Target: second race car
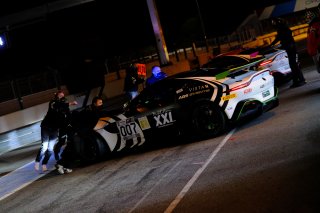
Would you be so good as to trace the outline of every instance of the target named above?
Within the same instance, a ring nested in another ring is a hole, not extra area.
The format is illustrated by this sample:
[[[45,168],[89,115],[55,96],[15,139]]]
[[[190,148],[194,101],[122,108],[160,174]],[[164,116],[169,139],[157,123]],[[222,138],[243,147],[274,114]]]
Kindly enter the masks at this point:
[[[212,59],[201,67],[221,68],[234,69],[238,69],[244,66],[254,70],[258,70],[269,69],[275,79],[275,84],[280,85],[287,82],[287,81],[291,80],[292,74],[287,55],[286,51],[278,47],[271,47],[267,46],[265,47],[249,48],[249,49],[234,51],[227,53],[219,55]],[[299,62],[298,57],[297,58],[297,62]]]
[[[290,80],[291,80],[292,76],[292,72],[290,67],[288,58],[287,54],[285,50],[278,48],[281,46],[279,46],[272,48],[268,46],[264,47],[262,47],[249,49],[242,51],[238,54],[251,54],[256,53],[260,54],[264,56],[265,60],[264,60],[258,64],[258,69],[260,70],[268,68],[271,72],[272,74],[275,78],[275,84],[278,85],[285,83]],[[299,65],[299,63],[298,56],[297,57],[297,61]]]

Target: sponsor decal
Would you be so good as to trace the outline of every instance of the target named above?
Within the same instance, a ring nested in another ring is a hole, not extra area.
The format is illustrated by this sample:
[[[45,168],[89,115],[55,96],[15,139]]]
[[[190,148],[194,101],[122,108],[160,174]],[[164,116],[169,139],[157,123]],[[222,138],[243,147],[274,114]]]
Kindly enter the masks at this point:
[[[206,90],[201,90],[189,93],[189,96],[198,95],[203,93],[207,93],[210,92],[210,89],[204,89]]]
[[[252,92],[252,88],[248,88],[244,90],[244,94],[248,94],[248,93]]]
[[[237,97],[237,94],[235,93],[232,94],[224,96],[221,97],[222,100],[225,101],[232,99]]]
[[[264,98],[270,95],[270,91],[269,90],[262,92],[263,99]]]
[[[123,140],[127,140],[135,138],[140,136],[139,132],[138,134],[137,124],[135,123],[133,118],[127,118],[129,119],[118,121],[117,123],[117,127],[118,127],[121,138],[123,138]]]
[[[139,123],[142,130],[148,129],[152,128],[151,127],[146,116],[139,118],[138,119]]]
[[[233,110],[233,106],[232,108],[231,106],[227,108],[227,111]]]
[[[189,95],[190,94],[185,94],[180,96],[179,96],[178,100],[180,100],[188,97]]]
[[[193,92],[201,90],[205,90],[209,88],[209,85],[205,84],[207,85],[201,85],[189,88],[188,87],[189,92]]]
[[[196,95],[202,94],[205,93],[209,93],[210,91],[210,89],[206,89],[204,90],[200,90],[188,93],[189,94],[184,94],[180,96],[179,96],[178,100],[179,100],[190,97]]]
[[[159,112],[158,114],[154,114],[154,116],[153,117],[156,122],[156,127],[162,127],[166,126],[171,125],[176,121],[174,120],[173,120],[172,116],[172,112],[170,111],[166,111],[164,112]]]
[[[177,89],[176,94],[182,93],[180,92],[183,92],[183,89],[182,88],[178,90]]]

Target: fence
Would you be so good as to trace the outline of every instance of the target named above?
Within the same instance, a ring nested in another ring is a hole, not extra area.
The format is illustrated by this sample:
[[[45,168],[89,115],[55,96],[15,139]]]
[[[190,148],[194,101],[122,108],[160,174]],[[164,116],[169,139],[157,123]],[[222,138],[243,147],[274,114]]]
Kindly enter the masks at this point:
[[[0,82],[0,102],[8,101],[9,100],[14,99],[18,99],[24,96],[39,92],[53,88],[58,88],[60,83],[61,82],[57,79],[60,79],[58,72],[54,71],[46,71],[43,73],[36,74],[26,77],[22,77],[12,80],[11,80]]]

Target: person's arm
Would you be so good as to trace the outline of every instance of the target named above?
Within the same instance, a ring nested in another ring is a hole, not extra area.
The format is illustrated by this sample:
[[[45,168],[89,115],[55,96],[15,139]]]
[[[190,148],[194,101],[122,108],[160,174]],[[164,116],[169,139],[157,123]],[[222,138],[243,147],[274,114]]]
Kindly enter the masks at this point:
[[[274,42],[271,42],[270,46],[273,46],[280,41],[279,36],[278,32],[274,40],[272,41]]]
[[[73,102],[68,102],[69,106],[73,105],[77,105],[78,104],[77,101],[71,101]]]

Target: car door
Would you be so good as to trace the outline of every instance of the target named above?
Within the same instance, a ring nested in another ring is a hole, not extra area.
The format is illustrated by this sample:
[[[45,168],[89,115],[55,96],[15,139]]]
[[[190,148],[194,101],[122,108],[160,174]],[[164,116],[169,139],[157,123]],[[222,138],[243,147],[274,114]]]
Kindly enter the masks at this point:
[[[175,90],[173,81],[168,79],[164,79],[144,89],[130,104],[130,115],[136,119],[144,133],[146,139],[153,140],[163,138],[169,139],[170,137],[178,134],[178,127],[177,122],[179,110],[179,106],[176,102]]]

